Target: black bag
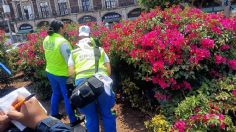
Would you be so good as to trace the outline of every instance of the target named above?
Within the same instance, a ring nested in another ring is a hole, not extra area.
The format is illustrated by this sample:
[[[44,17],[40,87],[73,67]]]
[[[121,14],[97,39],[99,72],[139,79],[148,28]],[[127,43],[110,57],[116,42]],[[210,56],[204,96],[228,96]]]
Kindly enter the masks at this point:
[[[73,107],[77,107],[82,108],[92,102],[97,99],[98,96],[104,92],[104,86],[103,82],[98,79],[94,76],[91,77],[87,79],[74,89],[70,98],[71,103]],[[98,70],[98,61],[100,57],[101,54],[100,53],[99,47],[95,46],[94,50],[95,60],[95,74]]]

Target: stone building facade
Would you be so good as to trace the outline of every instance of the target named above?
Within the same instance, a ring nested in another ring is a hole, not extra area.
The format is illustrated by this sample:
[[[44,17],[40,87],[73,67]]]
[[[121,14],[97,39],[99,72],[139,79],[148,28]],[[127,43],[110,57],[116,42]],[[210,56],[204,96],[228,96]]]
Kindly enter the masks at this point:
[[[11,11],[10,15],[11,24],[11,28],[14,32],[19,33],[26,33],[30,31],[36,30],[37,28],[50,23],[53,19],[57,19],[61,20],[65,22],[76,22],[80,23],[93,22],[100,22],[109,23],[116,22],[121,20],[132,19],[140,15],[141,10],[137,3],[137,0],[4,0],[10,7]],[[218,12],[223,10],[222,3],[223,0],[215,0],[212,2],[206,2],[202,4],[200,3],[201,7],[200,7],[203,11],[208,12]],[[4,14],[2,10],[1,5],[3,0],[0,0],[0,29],[3,28],[8,29],[6,22],[4,24]],[[232,11],[231,15],[235,17],[236,7],[236,0],[231,0],[232,6]],[[199,4],[193,2],[197,2],[197,0],[193,0],[192,4],[198,8]]]
[[[82,24],[89,22],[99,22],[110,23],[117,22],[121,20],[130,19],[137,17],[141,14],[141,9],[137,4],[137,0],[12,0],[8,2],[12,9],[12,14],[11,19],[13,22],[16,32],[21,33],[26,33],[33,30],[36,30],[36,28],[50,23],[53,19],[57,19],[66,22],[77,22]]]

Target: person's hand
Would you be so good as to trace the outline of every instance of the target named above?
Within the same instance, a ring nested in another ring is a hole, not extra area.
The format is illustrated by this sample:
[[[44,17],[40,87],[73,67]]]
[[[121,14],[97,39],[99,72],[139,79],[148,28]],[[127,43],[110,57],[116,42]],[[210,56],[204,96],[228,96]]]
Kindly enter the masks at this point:
[[[7,115],[2,111],[0,111],[0,132],[2,132],[6,130],[9,126],[10,125],[10,121]]]
[[[7,115],[10,119],[15,120],[20,122],[24,125],[30,128],[36,129],[37,123],[38,123],[44,119],[48,117],[45,111],[39,103],[39,101],[34,97],[24,103],[21,107],[20,110],[16,110],[12,107],[10,112]],[[17,100],[21,100],[25,98],[19,96]]]

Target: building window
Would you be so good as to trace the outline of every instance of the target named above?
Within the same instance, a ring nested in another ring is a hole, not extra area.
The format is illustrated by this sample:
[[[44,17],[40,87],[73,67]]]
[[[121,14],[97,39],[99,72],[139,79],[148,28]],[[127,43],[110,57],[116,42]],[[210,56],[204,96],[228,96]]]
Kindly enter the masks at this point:
[[[60,15],[67,15],[68,13],[67,1],[65,0],[58,0],[58,4],[59,12]]]
[[[32,19],[33,19],[33,14],[32,9],[30,5],[25,5],[27,6],[23,6],[23,11],[24,15],[27,20]]]
[[[42,15],[43,18],[45,18],[49,16],[49,7],[48,2],[41,2],[40,4],[40,8]]]
[[[89,10],[89,6],[90,0],[82,0],[82,7],[83,11],[88,11]]]
[[[115,8],[116,6],[116,1],[114,0],[105,0],[106,9],[107,8]]]

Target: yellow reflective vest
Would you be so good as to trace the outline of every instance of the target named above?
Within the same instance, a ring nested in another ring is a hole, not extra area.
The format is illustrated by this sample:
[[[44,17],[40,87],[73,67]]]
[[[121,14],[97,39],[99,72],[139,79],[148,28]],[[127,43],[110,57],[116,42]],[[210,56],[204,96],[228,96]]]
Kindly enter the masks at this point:
[[[72,51],[72,48],[68,41],[62,36],[60,34],[54,33],[53,35],[49,36],[46,37],[43,42],[43,47],[45,52],[46,64],[46,71],[54,75],[59,76],[68,76],[68,67],[67,62],[65,62],[64,58],[60,51],[61,44],[66,43],[70,48]]]

